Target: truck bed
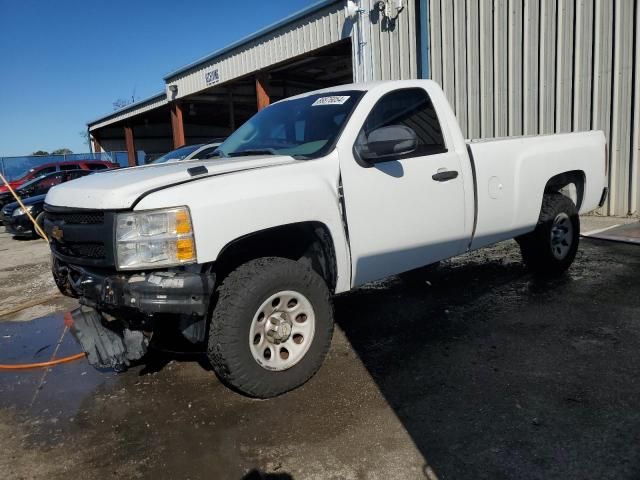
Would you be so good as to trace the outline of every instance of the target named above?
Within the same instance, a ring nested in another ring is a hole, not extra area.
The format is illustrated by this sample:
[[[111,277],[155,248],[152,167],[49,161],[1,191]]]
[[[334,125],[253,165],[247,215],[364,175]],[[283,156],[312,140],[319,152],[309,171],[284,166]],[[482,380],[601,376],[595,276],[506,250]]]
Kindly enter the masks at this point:
[[[518,236],[533,230],[538,220],[542,199],[547,183],[552,176],[571,171],[583,179],[584,191],[576,197],[579,213],[586,213],[597,208],[607,183],[605,170],[606,156],[606,139],[601,131],[592,131],[540,136],[528,136],[473,140],[466,140],[473,167],[476,195],[476,215],[474,233],[470,246],[473,249]],[[603,180],[597,183],[585,182],[586,178]]]

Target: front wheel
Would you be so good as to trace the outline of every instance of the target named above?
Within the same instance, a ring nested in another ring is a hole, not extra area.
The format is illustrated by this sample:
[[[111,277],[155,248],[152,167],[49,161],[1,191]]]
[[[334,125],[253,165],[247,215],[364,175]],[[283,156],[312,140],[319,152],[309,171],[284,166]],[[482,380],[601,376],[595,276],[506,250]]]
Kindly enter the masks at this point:
[[[334,324],[330,293],[323,279],[307,265],[288,259],[273,257],[251,260],[237,268],[226,277],[216,292],[216,303],[212,316],[209,336],[208,355],[215,372],[223,382],[242,393],[256,398],[271,398],[300,386],[312,377],[321,366],[331,343]]]
[[[530,233],[517,238],[524,261],[528,268],[537,273],[552,275],[559,275],[569,268],[575,258],[579,242],[580,224],[578,212],[573,202],[567,197],[558,193],[544,194],[542,207],[538,223],[535,230]]]

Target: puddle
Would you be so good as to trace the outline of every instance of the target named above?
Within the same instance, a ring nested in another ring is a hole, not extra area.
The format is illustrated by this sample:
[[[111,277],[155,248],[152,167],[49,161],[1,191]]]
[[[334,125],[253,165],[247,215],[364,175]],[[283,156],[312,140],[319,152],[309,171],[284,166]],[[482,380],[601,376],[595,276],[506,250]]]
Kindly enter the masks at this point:
[[[112,372],[100,372],[94,369],[84,359],[55,366],[47,369],[41,368],[26,370],[0,371],[0,408],[9,408],[36,415],[47,412],[55,412],[58,417],[71,417],[75,415],[82,402],[97,389],[106,383],[115,382],[116,374]],[[77,354],[82,350],[70,332],[64,333],[64,313],[60,312],[30,321],[9,322],[0,322],[0,364],[14,364],[44,362],[50,360],[59,342],[56,358]]]

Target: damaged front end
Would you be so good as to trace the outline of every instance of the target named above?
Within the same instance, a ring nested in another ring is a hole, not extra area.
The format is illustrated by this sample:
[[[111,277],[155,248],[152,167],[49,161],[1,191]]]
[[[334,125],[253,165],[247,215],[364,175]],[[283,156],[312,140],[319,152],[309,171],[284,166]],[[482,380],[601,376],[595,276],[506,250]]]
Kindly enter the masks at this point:
[[[214,274],[210,272],[202,272],[199,266],[178,268],[159,271],[133,273],[107,272],[89,269],[74,265],[67,265],[54,258],[53,265],[53,274],[57,283],[63,285],[63,292],[78,298],[82,304],[115,314],[119,313],[152,315],[159,314],[175,314],[205,316],[208,308],[209,300],[214,284]]]
[[[160,331],[178,332],[192,344],[203,342],[206,336],[206,319],[215,279],[213,272],[194,266],[161,271],[128,273],[102,271],[66,264],[54,257],[52,264],[54,277],[62,293],[77,298],[81,306],[71,313],[72,322],[71,329],[87,354],[89,362],[97,368],[113,368],[119,372],[145,355],[153,336]]]
[[[148,346],[166,332],[169,339],[187,339],[189,344],[198,344],[206,339],[206,320],[215,280],[211,265],[186,264],[181,266],[135,271],[118,271],[115,245],[117,218],[122,212],[51,206],[45,203],[44,228],[50,240],[53,276],[61,293],[78,299],[81,307],[72,313],[73,330],[89,357],[89,361],[96,366],[122,369],[145,354]]]

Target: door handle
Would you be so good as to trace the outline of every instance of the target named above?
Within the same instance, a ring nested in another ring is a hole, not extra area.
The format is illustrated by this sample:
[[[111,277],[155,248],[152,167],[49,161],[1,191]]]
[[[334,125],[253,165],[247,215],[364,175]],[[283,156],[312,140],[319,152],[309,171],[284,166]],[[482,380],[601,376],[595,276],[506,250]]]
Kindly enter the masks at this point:
[[[447,181],[452,180],[458,177],[458,172],[456,171],[449,171],[445,170],[437,173],[432,176],[432,179],[436,181],[443,182]]]

